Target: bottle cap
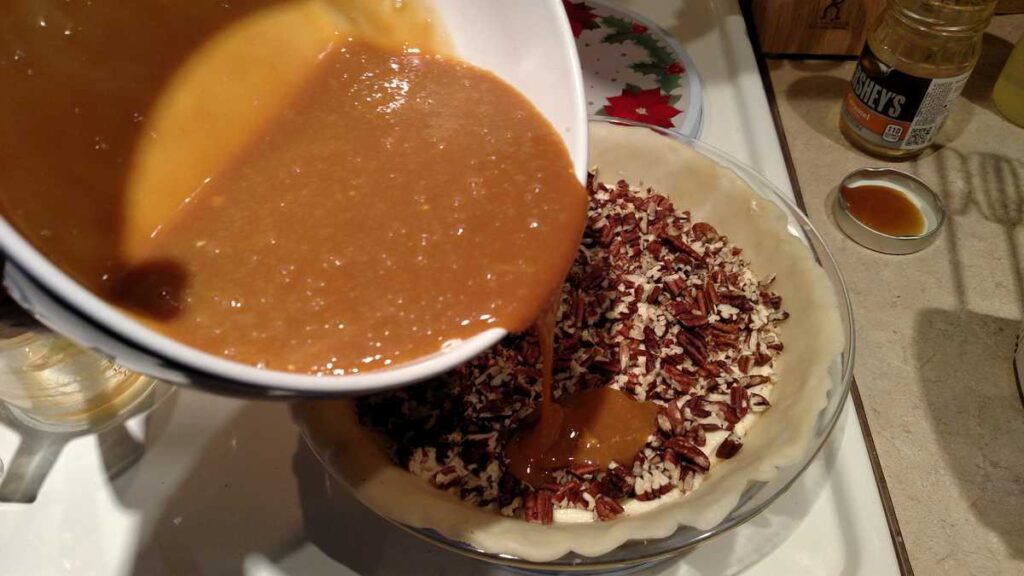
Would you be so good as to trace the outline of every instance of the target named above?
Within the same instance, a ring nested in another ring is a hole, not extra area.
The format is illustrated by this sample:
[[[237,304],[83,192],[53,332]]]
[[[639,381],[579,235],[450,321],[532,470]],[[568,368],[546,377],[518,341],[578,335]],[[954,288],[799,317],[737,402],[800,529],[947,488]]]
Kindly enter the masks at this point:
[[[856,242],[872,250],[888,254],[907,254],[920,251],[934,242],[945,221],[945,210],[940,200],[930,187],[918,178],[905,172],[888,168],[863,168],[850,173],[840,183],[833,209],[837,224],[844,233]],[[904,236],[893,236],[874,229],[854,216],[847,201],[842,192],[846,188],[855,188],[859,186],[881,186],[901,191],[917,209],[923,218],[923,229],[920,234]]]

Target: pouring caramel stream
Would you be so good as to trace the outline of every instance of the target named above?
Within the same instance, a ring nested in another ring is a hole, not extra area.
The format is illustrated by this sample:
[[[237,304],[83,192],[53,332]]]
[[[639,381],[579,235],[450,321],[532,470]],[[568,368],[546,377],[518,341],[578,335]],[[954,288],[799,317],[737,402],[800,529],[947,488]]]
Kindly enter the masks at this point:
[[[655,429],[658,405],[648,402],[638,402],[624,392],[609,388],[592,389],[574,393],[556,403],[553,398],[554,336],[559,299],[557,294],[550,299],[535,323],[535,328],[543,354],[542,391],[536,419],[529,427],[519,432],[510,442],[507,449],[510,470],[518,478],[535,487],[551,482],[555,470],[578,465],[592,465],[604,470],[613,461],[626,466],[630,465],[636,453],[642,449]]]

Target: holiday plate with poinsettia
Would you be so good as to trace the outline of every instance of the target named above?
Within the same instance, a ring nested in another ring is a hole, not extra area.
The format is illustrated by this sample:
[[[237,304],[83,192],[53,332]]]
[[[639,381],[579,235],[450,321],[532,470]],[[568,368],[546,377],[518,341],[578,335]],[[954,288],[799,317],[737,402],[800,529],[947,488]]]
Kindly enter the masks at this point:
[[[671,129],[689,137],[699,137],[702,120],[701,87],[699,77],[689,57],[669,35],[645,18],[616,6],[593,0],[562,0],[576,41],[582,69],[588,109],[591,114],[624,118]]]

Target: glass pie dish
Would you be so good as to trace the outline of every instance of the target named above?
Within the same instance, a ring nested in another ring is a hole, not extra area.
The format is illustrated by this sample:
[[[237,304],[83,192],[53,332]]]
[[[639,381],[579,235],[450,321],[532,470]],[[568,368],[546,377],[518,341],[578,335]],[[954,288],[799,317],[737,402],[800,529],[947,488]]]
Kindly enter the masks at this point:
[[[351,430],[360,427],[325,405],[314,401],[296,406],[297,420],[309,445],[334,478],[351,489],[370,509],[410,532],[450,551],[507,567],[544,572],[596,572],[628,569],[680,554],[752,519],[788,490],[822,448],[841,412],[852,378],[854,336],[852,314],[843,279],[826,245],[802,212],[761,175],[710,146],[663,129],[599,117],[591,123],[591,155],[602,181],[615,181],[618,173],[628,174],[629,157],[656,168],[657,163],[679,164],[639,184],[661,191],[672,178],[687,180],[682,184],[700,190],[701,197],[693,207],[695,221],[715,203],[729,209],[709,210],[719,218],[706,220],[717,227],[726,213],[735,215],[731,230],[724,230],[740,247],[750,248],[750,261],[787,277],[795,317],[805,310],[801,339],[794,331],[790,365],[808,364],[806,385],[797,382],[790,396],[802,394],[799,402],[779,403],[780,416],[764,432],[764,439],[745,463],[723,468],[718,480],[668,504],[628,517],[578,528],[564,526],[542,527],[508,519],[473,524],[482,514],[456,510],[461,502],[436,503],[444,498],[428,495],[425,488],[447,497],[396,466],[389,466],[377,456],[376,469],[359,469],[360,451],[336,442],[337,437],[325,431],[325,416]],[[389,482],[405,505],[417,510],[405,514],[381,500],[379,487]],[[755,221],[773,232],[772,236],[743,238],[742,226]],[[703,183],[722,183],[719,196],[707,194]],[[739,205],[726,186],[741,186],[745,189]],[[813,274],[786,266],[794,257]],[[766,420],[752,427],[751,439],[770,421]],[[814,279],[812,287],[792,286],[806,278]],[[825,305],[829,322],[816,320]],[[782,427],[800,428],[799,433],[779,432]],[[818,309],[800,300],[820,300]],[[798,254],[773,259],[773,252]],[[477,538],[477,533],[489,531],[489,540]],[[452,537],[463,529],[468,538]],[[791,367],[789,374],[804,374]],[[799,419],[788,420],[796,411]]]

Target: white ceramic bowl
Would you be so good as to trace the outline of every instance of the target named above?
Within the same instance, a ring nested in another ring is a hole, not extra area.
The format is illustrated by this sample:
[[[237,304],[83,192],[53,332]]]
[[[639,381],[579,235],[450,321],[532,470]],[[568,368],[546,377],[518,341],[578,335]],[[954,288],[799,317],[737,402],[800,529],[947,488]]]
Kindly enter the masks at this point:
[[[500,329],[491,329],[437,354],[389,369],[351,376],[316,376],[260,369],[202,352],[154,332],[94,295],[49,261],[5,220],[0,219],[0,246],[5,254],[4,283],[13,298],[49,327],[84,346],[107,356],[126,367],[170,382],[244,394],[265,395],[309,395],[360,394],[401,386],[442,373],[465,361],[499,341],[507,333]],[[492,71],[527,96],[562,136],[581,182],[585,180],[587,165],[587,115],[582,79],[573,37],[560,0],[518,0],[514,2],[480,2],[476,0],[433,0],[458,55],[476,66]]]

